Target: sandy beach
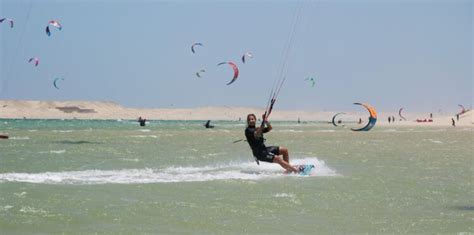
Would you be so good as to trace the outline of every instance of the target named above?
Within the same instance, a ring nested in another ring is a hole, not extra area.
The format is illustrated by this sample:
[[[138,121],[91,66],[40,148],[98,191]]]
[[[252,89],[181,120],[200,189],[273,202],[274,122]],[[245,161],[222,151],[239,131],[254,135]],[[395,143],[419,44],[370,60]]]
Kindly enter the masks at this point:
[[[246,114],[251,113],[259,114],[263,112],[264,107],[222,107],[172,108],[141,109],[124,107],[117,103],[108,101],[37,101],[15,100],[0,100],[0,118],[9,119],[95,119],[103,120],[110,119],[136,119],[140,116],[149,120],[234,120],[245,119]],[[379,112],[377,125],[408,126],[452,126],[451,118],[456,119],[455,115],[447,116],[433,116],[433,122],[422,123],[414,121],[417,119],[429,119],[429,114],[417,113],[404,113],[408,121],[401,121],[397,112]],[[309,111],[287,110],[277,109],[272,113],[271,120],[280,121],[297,121],[299,118],[302,122],[307,121],[330,121],[336,112]],[[459,121],[455,121],[457,126],[473,126],[472,111],[468,111],[459,117]],[[344,121],[355,121],[361,117],[364,121],[367,114],[362,111],[359,113],[348,112],[340,110],[347,113],[340,117]],[[389,116],[394,116],[396,119],[395,123],[389,124],[387,120]]]

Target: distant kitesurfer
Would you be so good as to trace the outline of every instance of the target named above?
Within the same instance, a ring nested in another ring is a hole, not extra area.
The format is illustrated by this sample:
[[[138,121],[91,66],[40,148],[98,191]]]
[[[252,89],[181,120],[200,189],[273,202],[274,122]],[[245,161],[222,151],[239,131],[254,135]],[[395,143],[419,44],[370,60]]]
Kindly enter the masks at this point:
[[[140,118],[139,116],[138,121],[140,125],[141,126],[145,126],[146,124],[146,119],[143,119],[141,116]]]
[[[452,120],[452,126],[455,127],[456,125],[455,126],[455,121],[453,117]]]
[[[257,117],[253,114],[248,114],[247,119],[247,127],[245,130],[245,135],[254,156],[257,162],[262,161],[273,163],[277,163],[289,172],[299,173],[299,170],[289,164],[289,156],[288,149],[284,147],[280,146],[265,146],[264,141],[263,133],[266,133],[272,130],[272,127],[265,116],[265,115],[262,116],[263,120],[263,125],[260,127],[256,127],[256,123]]]
[[[214,128],[214,126],[212,125],[210,125],[211,120],[208,120],[204,126],[207,128]]]
[[[391,117],[389,115],[388,119],[388,123],[392,122],[391,121]]]

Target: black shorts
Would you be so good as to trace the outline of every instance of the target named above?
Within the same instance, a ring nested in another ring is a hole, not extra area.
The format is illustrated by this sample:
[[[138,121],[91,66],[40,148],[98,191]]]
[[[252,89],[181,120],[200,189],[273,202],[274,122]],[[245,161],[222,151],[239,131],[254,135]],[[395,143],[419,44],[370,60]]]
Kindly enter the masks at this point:
[[[279,146],[270,146],[266,147],[267,151],[260,154],[255,157],[260,161],[268,162],[272,163],[274,158],[274,157],[279,155]]]

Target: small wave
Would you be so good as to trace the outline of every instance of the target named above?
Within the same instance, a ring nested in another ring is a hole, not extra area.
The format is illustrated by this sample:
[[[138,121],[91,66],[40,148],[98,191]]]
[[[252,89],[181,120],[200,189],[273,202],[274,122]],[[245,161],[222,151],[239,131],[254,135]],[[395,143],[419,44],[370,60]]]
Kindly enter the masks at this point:
[[[298,175],[287,175],[283,174],[283,170],[278,164],[262,163],[259,166],[252,162],[236,163],[223,165],[195,167],[191,166],[185,167],[180,166],[178,167],[172,166],[160,169],[150,169],[152,168],[138,169],[104,170],[90,170],[76,171],[54,172],[28,173],[6,173],[0,174],[0,182],[22,182],[44,184],[77,184],[81,185],[86,184],[133,184],[156,183],[195,182],[222,180],[252,180],[271,179],[277,177],[307,177]],[[321,161],[316,158],[308,158],[304,159],[296,159],[291,164],[314,164],[315,168],[313,176],[338,176],[336,172],[325,165],[324,161]]]
[[[2,208],[0,206],[0,211],[7,211],[15,206],[7,205]]]
[[[59,154],[61,154],[66,152],[66,150],[62,149],[64,150],[50,150],[50,153]]]
[[[27,214],[34,214],[39,215],[43,217],[50,217],[55,216],[42,209],[38,209],[33,207],[27,206],[28,207],[23,207],[18,211]]]
[[[25,198],[27,193],[26,192],[22,192],[20,193],[14,193],[14,195],[20,198]]]
[[[274,132],[287,133],[300,133],[304,132],[302,130],[298,130],[288,129],[287,130],[283,129],[284,130],[278,130]]]
[[[158,138],[158,136],[154,135],[134,135],[130,137],[137,138]]]
[[[23,136],[25,137],[11,137],[8,139],[15,140],[27,140],[31,139],[27,136]]]
[[[278,193],[272,196],[275,196],[273,197],[280,198],[294,198],[295,196],[294,194],[290,193],[291,194],[283,193]]]
[[[74,130],[53,130],[54,133],[69,133],[74,132]]]
[[[443,144],[443,142],[438,140],[428,139],[427,140],[427,141],[438,144]]]
[[[288,200],[289,198],[289,201],[295,204],[300,205],[302,204],[300,200],[297,198],[295,194],[289,193],[290,194],[284,193],[280,193],[273,195],[273,197],[278,198],[285,198],[285,200]]]
[[[318,130],[315,132],[323,132],[324,133],[325,132],[330,133],[331,132],[335,132],[335,130]]]
[[[139,129],[140,132],[149,132],[152,130],[148,129]]]

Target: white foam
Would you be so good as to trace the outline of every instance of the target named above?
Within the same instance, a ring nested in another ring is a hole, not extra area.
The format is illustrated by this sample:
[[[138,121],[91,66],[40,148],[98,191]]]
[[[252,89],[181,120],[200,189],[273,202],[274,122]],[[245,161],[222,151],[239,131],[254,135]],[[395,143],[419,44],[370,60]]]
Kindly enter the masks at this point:
[[[439,144],[443,144],[443,142],[438,140],[428,139],[427,140],[433,143]]]
[[[286,177],[290,176],[299,177],[308,177],[297,175],[287,175],[283,174],[283,170],[278,164],[262,163],[258,166],[253,162],[246,162],[244,163],[233,163],[224,165],[206,166],[197,167],[191,166],[175,166],[158,169],[147,168],[143,169],[98,170],[71,171],[59,172],[19,173],[6,173],[0,174],[0,182],[23,182],[45,184],[132,184],[155,183],[192,182],[199,182],[219,180],[252,180],[271,179],[277,177]],[[316,158],[308,158],[304,159],[296,159],[291,164],[315,164],[312,176],[338,176],[336,172],[325,165],[324,161],[321,161]]]
[[[7,205],[2,208],[0,206],[0,211],[7,211],[15,206]]]
[[[272,195],[277,198],[294,198],[295,196],[294,194],[290,193],[291,194],[283,193],[279,193]]]
[[[27,136],[23,136],[25,137],[11,137],[8,139],[15,140],[27,140],[31,139]]]
[[[53,130],[54,133],[69,133],[74,132],[74,130]]]
[[[64,150],[50,150],[50,153],[59,154],[61,154],[66,152],[66,150],[62,149]]]
[[[281,130],[277,130],[274,132],[285,133],[301,133],[304,131],[300,130],[286,129],[287,130],[283,129]]]
[[[19,193],[14,193],[14,195],[20,198],[25,198],[25,197],[27,193],[26,192],[23,192]]]
[[[158,136],[154,135],[134,135],[130,137],[137,138],[158,138]]]
[[[335,132],[335,130],[318,130],[315,132],[329,133]]]
[[[148,129],[139,129],[140,132],[149,132],[152,130]]]

